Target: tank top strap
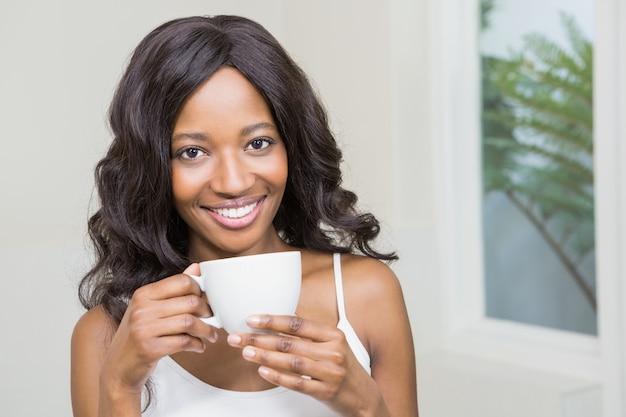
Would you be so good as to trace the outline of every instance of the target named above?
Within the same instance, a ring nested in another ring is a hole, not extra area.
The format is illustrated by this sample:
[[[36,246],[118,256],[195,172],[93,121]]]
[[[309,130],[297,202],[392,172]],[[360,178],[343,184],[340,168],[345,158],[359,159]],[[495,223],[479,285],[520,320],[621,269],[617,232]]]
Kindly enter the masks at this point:
[[[335,282],[337,305],[339,319],[336,327],[344,333],[348,344],[354,353],[359,363],[363,366],[367,373],[371,375],[371,367],[369,354],[350,323],[347,317],[345,306],[344,291],[341,264],[341,253],[333,253],[333,263]]]
[[[335,282],[337,305],[339,317],[339,323],[347,319],[345,309],[345,305],[344,296],[342,275],[341,268],[341,253],[334,253],[333,258],[333,262]]]

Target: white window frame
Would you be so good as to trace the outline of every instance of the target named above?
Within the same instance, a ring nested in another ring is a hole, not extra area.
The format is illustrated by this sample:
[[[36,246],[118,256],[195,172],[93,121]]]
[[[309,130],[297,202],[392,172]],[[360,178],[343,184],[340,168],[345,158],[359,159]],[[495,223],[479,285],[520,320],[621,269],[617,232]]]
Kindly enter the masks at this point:
[[[485,310],[481,215],[482,195],[480,129],[479,7],[477,0],[430,0],[431,44],[430,60],[432,79],[431,99],[439,197],[438,205],[439,213],[438,226],[442,232],[440,246],[442,268],[445,348],[450,351],[503,360],[524,366],[595,380],[602,383],[605,415],[626,415],[626,366],[625,362],[626,338],[626,285],[622,283],[626,276],[626,97],[626,3],[621,0],[595,0],[594,69],[594,111],[596,235],[596,253],[598,300],[598,337],[505,321],[486,317]]]

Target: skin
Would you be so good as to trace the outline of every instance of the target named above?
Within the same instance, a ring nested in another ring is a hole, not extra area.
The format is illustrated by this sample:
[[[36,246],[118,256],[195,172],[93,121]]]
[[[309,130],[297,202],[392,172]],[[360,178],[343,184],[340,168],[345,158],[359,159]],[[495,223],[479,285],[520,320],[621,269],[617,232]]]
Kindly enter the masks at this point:
[[[76,324],[72,339],[72,402],[75,417],[141,416],[141,390],[160,359],[168,354],[195,377],[213,386],[236,391],[259,391],[279,385],[305,393],[323,402],[344,416],[417,416],[414,355],[410,327],[400,286],[393,272],[384,264],[376,260],[354,255],[342,255],[342,269],[347,316],[371,357],[372,376],[368,375],[354,356],[337,324],[338,317],[331,255],[288,246],[281,240],[272,223],[283,194],[288,173],[286,152],[267,104],[245,77],[232,68],[223,68],[210,77],[185,103],[175,123],[172,142],[172,181],[175,207],[190,229],[190,257],[197,261],[249,254],[301,249],[303,272],[301,296],[295,316],[256,316],[249,318],[249,326],[282,334],[228,334],[204,324],[199,318],[212,315],[199,286],[187,275],[200,273],[196,262],[181,273],[142,287],[135,292],[125,315],[117,328],[100,306],[90,310]]]

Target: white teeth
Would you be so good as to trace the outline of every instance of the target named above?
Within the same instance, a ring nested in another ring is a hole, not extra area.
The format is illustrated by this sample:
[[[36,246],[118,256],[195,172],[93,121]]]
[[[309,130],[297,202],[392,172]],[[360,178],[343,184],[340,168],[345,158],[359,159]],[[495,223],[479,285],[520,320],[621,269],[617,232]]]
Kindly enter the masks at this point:
[[[257,205],[257,203],[237,208],[211,209],[211,210],[217,213],[222,216],[230,218],[240,218],[245,216],[251,212]]]

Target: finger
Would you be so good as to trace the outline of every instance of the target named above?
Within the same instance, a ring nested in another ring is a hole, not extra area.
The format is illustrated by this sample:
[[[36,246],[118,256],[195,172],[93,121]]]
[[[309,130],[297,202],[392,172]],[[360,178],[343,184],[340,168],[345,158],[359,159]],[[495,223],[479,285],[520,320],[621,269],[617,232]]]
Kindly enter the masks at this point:
[[[314,379],[325,380],[333,380],[337,378],[341,378],[345,368],[344,366],[345,360],[345,355],[327,355],[331,360],[322,360],[311,358],[312,357],[285,353],[272,350],[266,350],[258,347],[246,346],[241,353],[246,360],[278,370],[297,375],[306,375]],[[321,348],[320,351],[325,351]]]
[[[269,367],[261,366],[258,370],[259,375],[264,379],[275,385],[284,387],[291,390],[307,394],[319,399],[324,399],[325,397],[324,393],[328,391],[326,384],[319,380],[302,375],[291,374],[278,371]]]
[[[332,326],[310,321],[297,316],[261,315],[254,315],[247,318],[247,323],[249,327],[261,330],[268,330],[277,333],[281,333],[308,339],[319,342],[335,340],[338,336],[338,330],[336,326]]]
[[[183,272],[183,274],[189,275],[193,275],[197,276],[201,274],[201,272],[200,267],[198,263],[191,263]]]
[[[319,373],[320,369],[314,369],[321,364],[311,359],[296,355],[284,354],[286,353],[265,350],[249,346],[246,346],[241,353],[246,360],[268,367],[299,376],[304,375],[310,375],[311,372]]]
[[[161,300],[190,294],[201,295],[201,291],[199,286],[189,275],[183,274],[177,274],[144,286],[134,292],[133,299]]]
[[[312,358],[319,361],[323,360],[336,361],[336,351],[331,348],[335,345],[327,342],[324,347],[320,348],[320,343],[312,342],[308,340],[284,334],[277,335],[271,334],[263,335],[248,333],[230,334],[227,340],[231,346],[243,348],[250,346],[265,350],[269,350]]]
[[[187,334],[194,337],[212,342],[217,341],[217,333],[216,329],[208,325],[195,316],[190,314],[181,314],[176,316],[172,316],[165,319],[159,320],[158,327],[161,336],[175,335],[182,334]]]
[[[175,353],[184,351],[200,353],[204,352],[206,348],[205,339],[198,337],[192,336],[183,332],[182,334],[178,334],[163,336],[159,337],[154,343],[158,343],[158,357],[162,357],[174,354]]]
[[[152,358],[156,359],[177,352],[185,350],[201,352],[205,349],[205,341],[212,341],[216,340],[213,334],[215,330],[206,325],[193,315],[183,315],[176,317],[166,319],[138,322],[133,323],[128,327],[123,328],[126,337],[121,338],[131,342],[133,349],[140,353],[141,358]],[[122,332],[122,326],[116,334],[116,339]]]
[[[196,277],[201,275],[201,269],[199,264],[197,263],[191,263],[183,272],[183,274],[190,276],[196,276]],[[196,283],[197,289],[201,291],[201,296],[204,301],[208,304],[208,301],[205,293],[201,290],[200,286],[197,281]]]
[[[169,337],[173,336],[176,343],[176,351],[182,350],[193,341],[186,340],[189,338],[200,340],[203,349],[204,340],[214,344],[218,337],[216,329],[204,323],[196,316],[189,314],[183,314],[162,319],[134,323],[129,331],[138,346],[142,346],[141,350],[146,351],[150,351],[154,348],[161,352],[164,348],[170,355],[172,347],[159,347],[162,342],[159,342],[156,346],[152,346],[162,340],[170,340]],[[196,348],[200,347],[195,343]]]
[[[199,296],[194,294],[177,297],[153,303],[152,306],[154,317],[159,318],[164,318],[180,314],[188,313],[202,318],[212,316],[212,312],[208,304]]]
[[[143,300],[136,297],[127,310],[125,317],[127,322],[140,331],[142,331],[152,323],[170,317],[185,314],[193,315],[200,318],[212,316],[212,313],[208,305],[203,299],[196,295],[187,295],[161,300]]]

